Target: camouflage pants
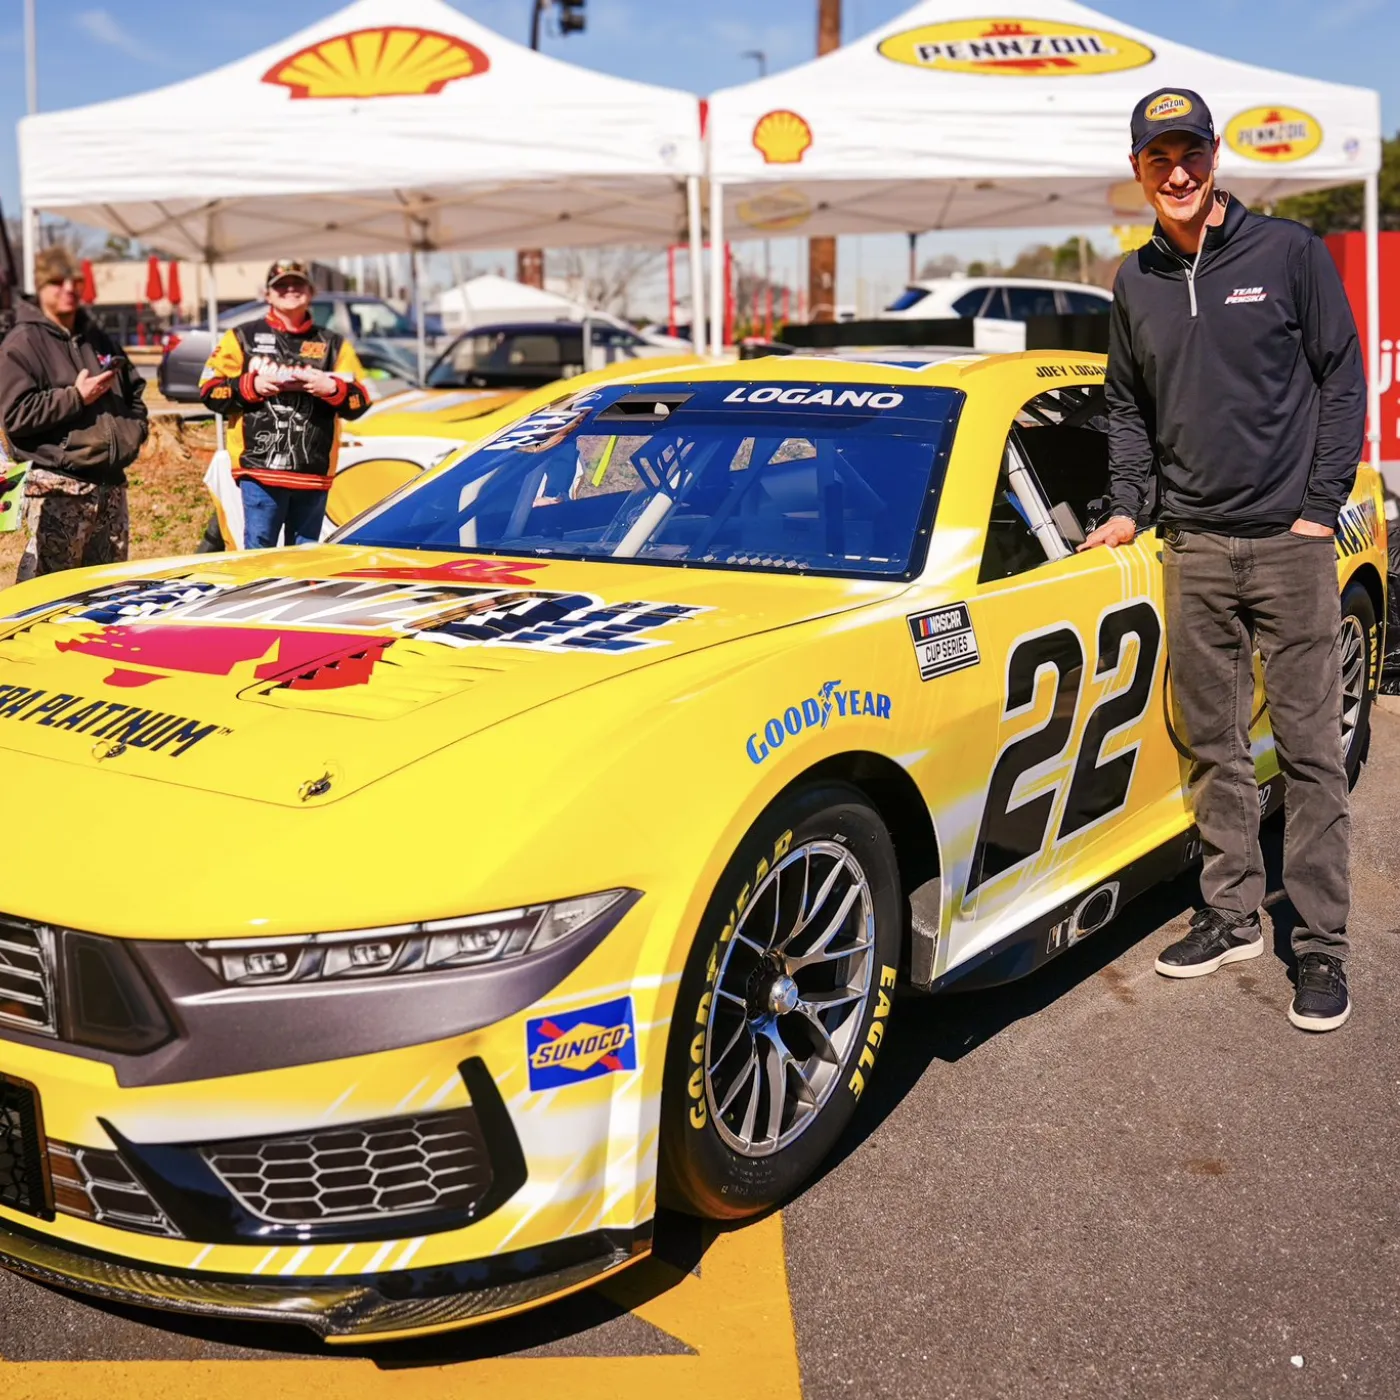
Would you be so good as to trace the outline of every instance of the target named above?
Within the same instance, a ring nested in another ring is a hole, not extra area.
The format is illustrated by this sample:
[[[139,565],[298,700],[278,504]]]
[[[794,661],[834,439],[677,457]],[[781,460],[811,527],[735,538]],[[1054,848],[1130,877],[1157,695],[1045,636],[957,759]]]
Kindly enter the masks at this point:
[[[25,486],[24,524],[27,540],[17,573],[17,582],[68,569],[121,562],[127,559],[129,535],[127,490],[125,485],[103,485],[32,468]]]

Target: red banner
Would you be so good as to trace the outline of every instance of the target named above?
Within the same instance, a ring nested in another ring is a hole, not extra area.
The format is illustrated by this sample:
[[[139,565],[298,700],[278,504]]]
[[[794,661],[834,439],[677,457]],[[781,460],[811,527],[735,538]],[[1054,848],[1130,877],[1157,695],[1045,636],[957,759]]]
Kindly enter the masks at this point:
[[[1383,462],[1400,465],[1400,386],[1396,373],[1397,344],[1400,340],[1400,231],[1380,234],[1380,317],[1381,457]],[[1360,232],[1329,235],[1325,241],[1339,268],[1360,334],[1364,355],[1368,348],[1365,249],[1364,235]]]

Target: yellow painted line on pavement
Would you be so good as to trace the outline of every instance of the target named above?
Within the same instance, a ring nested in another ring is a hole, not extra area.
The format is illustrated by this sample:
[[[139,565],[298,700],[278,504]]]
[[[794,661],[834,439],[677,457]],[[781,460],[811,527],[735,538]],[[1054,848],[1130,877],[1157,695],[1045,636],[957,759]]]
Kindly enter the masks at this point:
[[[654,1257],[598,1286],[604,1296],[688,1347],[687,1355],[599,1357],[489,1357],[442,1365],[405,1366],[384,1358],[399,1369],[381,1369],[373,1359],[333,1357],[296,1360],[0,1362],[0,1395],[9,1400],[247,1400],[251,1392],[282,1400],[325,1400],[328,1395],[354,1396],[355,1400],[439,1400],[555,1393],[573,1400],[610,1400],[664,1389],[666,1400],[712,1400],[718,1395],[743,1400],[801,1400],[801,1386],[780,1216],[776,1214],[750,1225],[709,1236],[698,1275],[687,1273]]]

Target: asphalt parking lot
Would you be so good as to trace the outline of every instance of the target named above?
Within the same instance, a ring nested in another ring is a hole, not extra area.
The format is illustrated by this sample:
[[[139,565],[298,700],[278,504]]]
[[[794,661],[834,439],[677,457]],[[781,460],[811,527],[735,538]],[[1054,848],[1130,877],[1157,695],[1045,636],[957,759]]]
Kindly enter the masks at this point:
[[[1400,716],[1376,714],[1370,764],[1355,795],[1353,1021],[1336,1035],[1307,1037],[1286,1022],[1288,903],[1270,897],[1277,953],[1197,982],[1169,982],[1152,972],[1154,953],[1185,924],[1194,889],[1187,878],[1130,907],[1116,924],[1018,987],[935,1001],[902,1000],[856,1122],[822,1177],[778,1216],[718,1235],[676,1218],[660,1223],[658,1257],[591,1292],[497,1326],[369,1352],[326,1352],[297,1330],[237,1328],[100,1307],[0,1275],[0,1395],[19,1397],[328,1396],[558,1394],[572,1400],[633,1394],[765,1396],[1094,1397],[1394,1397],[1400,1393],[1400,1127],[1400,904],[1394,808],[1400,788]]]

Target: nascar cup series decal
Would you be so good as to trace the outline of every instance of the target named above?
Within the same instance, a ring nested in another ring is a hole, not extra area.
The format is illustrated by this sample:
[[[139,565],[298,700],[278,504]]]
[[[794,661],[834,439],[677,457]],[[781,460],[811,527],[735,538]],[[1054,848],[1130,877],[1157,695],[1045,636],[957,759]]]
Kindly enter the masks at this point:
[[[1077,24],[1025,18],[982,18],[931,24],[891,35],[878,44],[879,54],[895,62],[923,69],[990,76],[1073,77],[1133,69],[1151,62],[1156,55],[1149,47],[1114,32]]]
[[[1239,155],[1258,162],[1282,163],[1300,160],[1316,151],[1323,140],[1322,128],[1315,118],[1303,111],[1283,106],[1254,107],[1238,114],[1229,121],[1224,132],[1227,145]]]
[[[526,1021],[526,1039],[529,1085],[532,1091],[562,1088],[613,1073],[636,1070],[635,1024],[630,996],[588,1008]]]
[[[969,611],[965,602],[951,605],[909,617],[908,621],[922,681],[926,681],[980,663],[980,655]]]
[[[834,719],[868,718],[886,721],[892,718],[892,700],[888,694],[855,688],[844,688],[841,680],[831,680],[822,684],[816,695],[786,708],[783,713],[768,720],[761,730],[750,735],[746,743],[746,753],[755,765],[762,763],[770,753],[781,747],[790,738],[796,738],[806,730],[827,728]]]

